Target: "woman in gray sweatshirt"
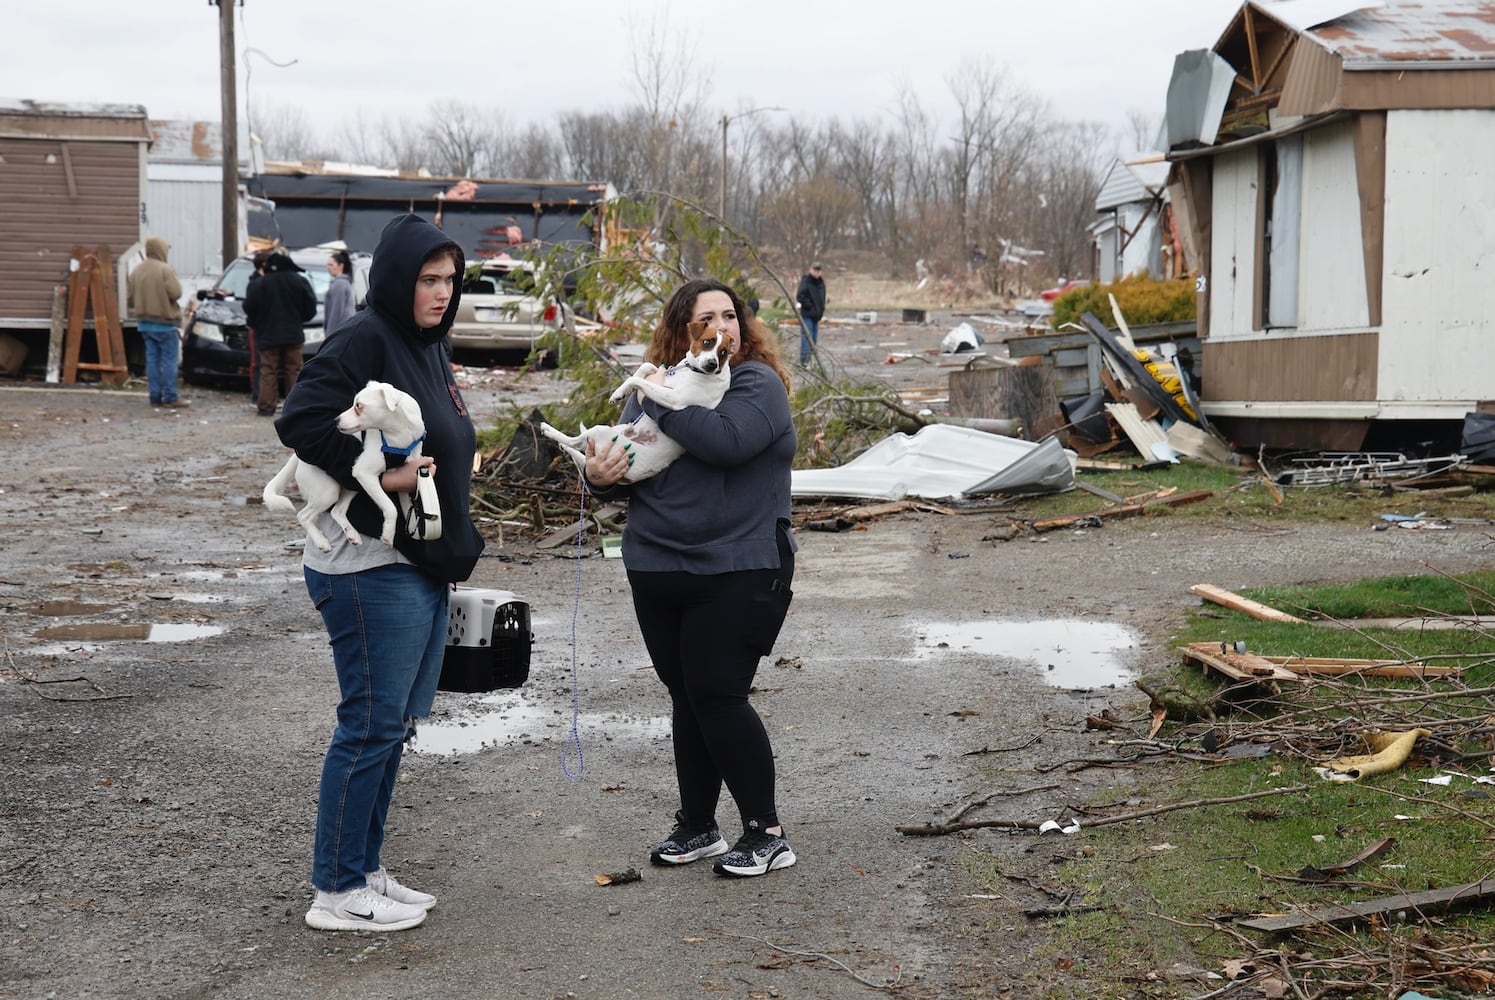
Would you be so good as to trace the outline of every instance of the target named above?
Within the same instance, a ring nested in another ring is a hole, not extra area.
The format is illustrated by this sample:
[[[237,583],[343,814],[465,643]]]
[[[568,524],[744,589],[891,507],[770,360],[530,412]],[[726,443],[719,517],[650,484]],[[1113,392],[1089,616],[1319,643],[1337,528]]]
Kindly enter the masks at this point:
[[[695,279],[678,288],[666,305],[645,358],[664,369],[686,355],[690,321],[705,321],[735,342],[729,391],[715,409],[691,405],[676,412],[635,396],[624,409],[625,422],[646,411],[686,452],[665,470],[636,484],[627,484],[627,450],[615,444],[590,454],[585,475],[591,490],[605,496],[624,492],[630,499],[622,550],[642,637],[672,701],[672,730],[680,805],[673,832],[650,853],[655,864],[683,864],[719,855],[713,870],[728,877],[761,875],[796,863],[776,811],[774,758],[766,730],[747,697],[761,656],[770,654],[791,600],[795,545],[790,528],[790,477],[797,442],[788,399],[789,380],[772,334],[747,312],[736,291],[722,282]],[[719,831],[715,812],[724,784],[740,812],[744,834],[731,849]]]

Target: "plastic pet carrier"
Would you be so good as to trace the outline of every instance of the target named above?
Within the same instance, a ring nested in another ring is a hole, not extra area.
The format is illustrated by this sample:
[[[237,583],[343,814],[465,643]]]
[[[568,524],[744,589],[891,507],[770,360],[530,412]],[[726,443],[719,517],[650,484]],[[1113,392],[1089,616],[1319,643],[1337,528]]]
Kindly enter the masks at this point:
[[[529,605],[511,592],[493,589],[459,588],[450,594],[450,609],[446,649],[438,688],[450,692],[481,692],[522,686],[528,676],[533,638]]]

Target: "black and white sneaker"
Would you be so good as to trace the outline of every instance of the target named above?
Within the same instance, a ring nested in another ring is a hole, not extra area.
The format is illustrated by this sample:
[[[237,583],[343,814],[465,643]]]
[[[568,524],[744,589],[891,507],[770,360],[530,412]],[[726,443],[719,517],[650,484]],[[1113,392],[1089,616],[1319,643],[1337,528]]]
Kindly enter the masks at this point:
[[[770,871],[793,866],[797,859],[783,834],[771,834],[753,830],[745,833],[732,848],[714,864],[713,869],[717,874],[735,877],[746,877],[762,875]]]
[[[368,931],[389,932],[405,930],[420,925],[427,917],[426,909],[392,900],[366,885],[346,892],[336,893],[318,891],[312,906],[305,915],[305,921],[310,928],[328,931]]]
[[[704,830],[686,825],[683,810],[675,815],[677,826],[670,836],[651,851],[650,858],[652,863],[660,865],[681,865],[722,854],[728,850],[728,845],[714,824]]]

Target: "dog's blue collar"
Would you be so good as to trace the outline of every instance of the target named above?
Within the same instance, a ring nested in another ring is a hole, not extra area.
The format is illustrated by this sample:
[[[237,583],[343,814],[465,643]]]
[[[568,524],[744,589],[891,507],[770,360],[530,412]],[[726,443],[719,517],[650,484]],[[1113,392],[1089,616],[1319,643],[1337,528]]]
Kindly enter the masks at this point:
[[[411,455],[414,450],[422,444],[425,439],[424,434],[417,438],[408,446],[402,448],[390,445],[382,430],[381,432],[381,449],[383,453],[401,455],[407,457]]]

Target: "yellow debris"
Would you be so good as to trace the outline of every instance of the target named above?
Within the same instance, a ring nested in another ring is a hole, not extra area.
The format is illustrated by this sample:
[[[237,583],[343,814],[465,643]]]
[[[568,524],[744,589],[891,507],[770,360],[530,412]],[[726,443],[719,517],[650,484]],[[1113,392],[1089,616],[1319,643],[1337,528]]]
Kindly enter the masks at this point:
[[[1368,754],[1338,758],[1325,763],[1319,770],[1323,776],[1332,780],[1353,780],[1397,770],[1405,764],[1418,738],[1431,735],[1429,730],[1417,728],[1406,732],[1378,732],[1367,734],[1363,739],[1372,752]]]

